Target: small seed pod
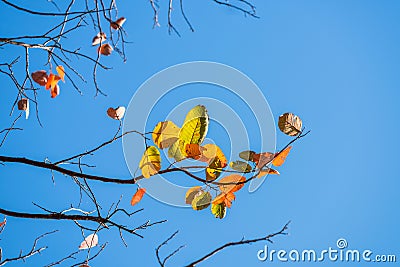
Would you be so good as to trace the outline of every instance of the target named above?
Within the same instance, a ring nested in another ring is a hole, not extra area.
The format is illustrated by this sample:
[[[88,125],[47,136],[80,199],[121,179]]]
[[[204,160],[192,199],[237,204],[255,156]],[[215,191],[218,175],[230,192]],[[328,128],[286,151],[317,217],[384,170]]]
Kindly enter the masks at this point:
[[[26,98],[23,98],[19,100],[18,103],[18,110],[21,110],[26,111],[28,108],[29,103],[27,102],[30,101]]]

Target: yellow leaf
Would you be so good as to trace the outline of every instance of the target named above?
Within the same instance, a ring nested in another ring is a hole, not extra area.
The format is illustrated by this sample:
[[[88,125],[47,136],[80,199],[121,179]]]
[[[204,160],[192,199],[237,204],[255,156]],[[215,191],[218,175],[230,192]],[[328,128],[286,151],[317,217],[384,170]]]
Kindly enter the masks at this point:
[[[171,121],[166,121],[162,122],[159,122],[155,127],[153,131],[152,136],[154,143],[161,149],[163,149],[169,147],[178,140],[178,139],[180,128],[177,126]]]
[[[60,65],[56,67],[56,72],[57,70],[58,75],[63,82],[65,82],[64,78],[65,74],[65,70],[64,70],[63,66]]]
[[[293,146],[290,146],[288,147],[280,153],[277,153],[275,157],[272,162],[273,165],[276,166],[280,166],[285,162],[286,158],[288,155],[292,147]]]
[[[186,158],[186,156],[181,152],[182,150],[183,145],[184,147],[184,143],[183,141],[178,139],[178,140],[175,141],[172,146],[169,147],[168,153],[168,157],[173,158],[174,158],[176,162],[178,162]]]
[[[161,168],[161,160],[160,153],[156,147],[152,146],[149,146],[144,153],[142,158],[139,164],[139,167],[142,171],[142,175],[146,178],[148,178],[153,175],[157,173]]]
[[[180,129],[178,138],[184,143],[181,147],[180,146],[182,154],[186,156],[185,153],[186,144],[201,144],[206,136],[208,129],[208,125],[209,121],[207,111],[204,106],[199,105],[191,109],[186,116],[184,123],[181,129]]]

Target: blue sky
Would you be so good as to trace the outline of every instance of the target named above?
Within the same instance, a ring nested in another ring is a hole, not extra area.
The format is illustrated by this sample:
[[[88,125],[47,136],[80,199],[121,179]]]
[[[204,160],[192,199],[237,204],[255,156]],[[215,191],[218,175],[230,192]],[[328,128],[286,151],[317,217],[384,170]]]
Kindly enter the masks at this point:
[[[156,266],[154,248],[177,229],[181,232],[165,249],[164,254],[185,243],[185,248],[170,261],[170,266],[182,266],[226,242],[265,235],[280,229],[290,219],[289,236],[276,237],[270,249],[310,249],[321,250],[336,246],[337,238],[345,238],[351,249],[369,249],[378,254],[398,254],[398,240],[400,233],[397,223],[399,215],[396,203],[400,202],[397,157],[399,142],[397,117],[399,113],[399,19],[400,3],[396,1],[254,1],[260,19],[246,18],[240,13],[218,6],[209,1],[186,3],[187,13],[195,29],[194,34],[188,30],[176,7],[174,22],[183,37],[168,35],[166,25],[166,4],[161,2],[160,28],[152,30],[152,11],[148,3],[119,2],[120,14],[128,18],[125,28],[132,43],[127,46],[128,61],[124,64],[116,54],[104,59],[104,63],[114,66],[112,71],[99,71],[99,83],[108,96],[94,98],[94,89],[90,82],[82,86],[83,96],[79,95],[68,82],[61,85],[61,95],[53,100],[44,90],[39,92],[42,129],[33,117],[17,122],[24,130],[12,134],[0,151],[2,155],[24,156],[38,160],[50,159],[54,161],[90,148],[112,137],[119,124],[106,117],[105,111],[110,106],[127,105],[138,87],[153,74],[171,65],[196,60],[214,61],[229,65],[248,75],[262,89],[276,120],[281,113],[291,111],[301,116],[306,127],[312,130],[310,135],[296,143],[279,176],[269,177],[260,189],[250,195],[245,189],[238,193],[238,198],[224,220],[215,220],[208,211],[196,212],[190,209],[171,207],[146,196],[137,207],[146,210],[130,220],[133,226],[149,220],[169,219],[167,223],[143,231],[144,239],[125,236],[129,246],[124,248],[117,231],[101,232],[100,242],[110,242],[107,249],[91,266]],[[38,212],[31,201],[58,210],[78,202],[80,194],[70,178],[55,173],[55,187],[48,171],[12,164],[0,166],[1,206],[15,211]],[[31,242],[38,234],[59,228],[59,232],[41,241],[50,247],[43,253],[15,266],[41,266],[74,251],[81,241],[81,233],[71,222],[31,221],[7,217],[8,223],[0,241],[4,256],[14,256],[21,248],[28,251]],[[261,243],[228,249],[198,266],[286,266],[307,266],[311,263],[274,263],[258,261],[256,253],[265,246]],[[107,176],[130,177],[125,162],[121,143],[117,143],[86,159],[98,167],[86,171]],[[11,36],[26,32],[36,33],[51,21],[17,12],[1,3],[0,12],[3,21],[14,21],[0,24],[0,36]],[[137,187],[91,183],[105,207],[123,195],[122,205],[130,210],[129,201]],[[7,77],[1,75],[2,95],[0,99],[1,128],[8,127],[12,120],[7,115],[16,93]],[[94,55],[95,51],[89,46],[94,30],[87,26],[65,43]],[[43,68],[47,55],[32,51],[31,70]],[[8,60],[23,52],[22,48],[0,49],[0,61]],[[163,120],[171,107],[159,105],[159,120]],[[91,70],[86,63],[78,61],[79,70],[90,76]],[[291,139],[277,132],[278,148]],[[132,148],[132,152],[141,155],[144,147]],[[343,263],[324,262],[324,266],[339,266]],[[219,135],[210,131],[209,136],[217,140]],[[182,100],[190,96],[189,88],[187,94],[183,91]],[[51,5],[42,0],[41,6]],[[232,106],[239,114],[241,108]],[[222,150],[229,148],[222,143]],[[394,262],[381,265],[393,266]]]

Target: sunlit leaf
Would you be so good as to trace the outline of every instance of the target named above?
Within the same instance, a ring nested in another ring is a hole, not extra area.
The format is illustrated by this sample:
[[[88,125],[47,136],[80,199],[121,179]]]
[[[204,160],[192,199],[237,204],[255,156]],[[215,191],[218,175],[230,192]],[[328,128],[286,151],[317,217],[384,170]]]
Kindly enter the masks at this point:
[[[139,167],[142,171],[142,175],[146,178],[148,178],[153,175],[157,173],[161,168],[161,159],[159,150],[154,146],[149,146],[144,153],[142,158],[139,164]]]
[[[272,164],[275,166],[280,166],[285,162],[286,158],[288,155],[292,147],[293,146],[290,146],[288,147],[280,153],[277,153],[275,158],[273,159]]]
[[[223,203],[226,207],[230,208],[232,204],[232,201],[235,200],[235,196],[233,192],[229,191],[230,192],[223,192],[216,197],[212,202],[212,204],[219,204]]]
[[[302,127],[302,120],[297,116],[292,113],[286,113],[284,114],[283,114],[279,117],[278,126],[281,131],[286,134],[290,136],[295,136],[301,133]]]
[[[172,146],[169,147],[168,153],[168,157],[173,158],[174,158],[176,162],[178,162],[186,158],[186,157],[182,152],[182,147],[184,146],[184,142],[183,141],[178,139],[178,140],[175,141]]]
[[[63,82],[65,82],[64,78],[65,74],[65,71],[63,66],[60,65],[56,67],[56,72],[57,70],[58,75]]]
[[[253,157],[256,153],[256,152],[248,150],[249,151],[243,151],[239,153],[239,157],[243,159],[244,160],[249,161],[253,161]]]
[[[125,22],[126,20],[126,18],[122,17],[120,18],[117,19],[117,20],[110,23],[111,28],[115,29],[116,30],[120,29]]]
[[[252,165],[251,167],[248,163],[241,161],[238,160],[230,163],[230,167],[234,170],[246,173],[251,171],[252,169]]]
[[[50,73],[47,79],[47,84],[46,82],[45,89],[47,90],[52,89],[50,90],[54,90],[55,87],[61,78],[57,75],[55,75],[52,73]]]
[[[133,196],[130,203],[132,207],[133,206],[135,205],[139,202],[140,202],[144,195],[146,191],[146,189],[144,188],[139,188]]]
[[[98,245],[98,238],[97,234],[91,234],[87,236],[81,244],[80,243],[79,249],[86,249],[91,248]]]
[[[244,181],[245,183],[246,179],[245,177],[238,174],[232,174],[222,178],[217,182],[222,183],[224,183],[219,185],[220,191],[226,193],[231,192],[233,193],[239,190],[244,186]]]
[[[254,154],[253,157],[253,161],[257,164],[257,168],[261,168],[263,167],[272,161],[274,157],[274,154],[269,152],[263,152],[265,153]]]
[[[201,188],[200,186],[197,186],[193,187],[187,190],[185,197],[185,203],[187,204],[191,204],[193,201],[196,195],[199,195],[197,194],[201,193]]]
[[[224,203],[219,203],[221,204],[212,204],[211,207],[211,211],[215,218],[223,219],[226,215],[227,209]]]
[[[102,54],[103,55],[107,56],[111,54],[113,50],[112,46],[110,44],[106,43],[107,44],[102,44],[98,49],[98,53]]]
[[[92,40],[92,46],[98,45],[99,44],[105,41],[106,39],[106,34],[102,32],[98,33]]]
[[[206,108],[203,106],[199,105],[191,109],[186,116],[184,123],[179,133],[179,140],[183,141],[184,146],[180,148],[183,155],[185,152],[186,144],[201,144],[203,141],[207,133],[209,120]]]
[[[258,173],[257,178],[260,178],[268,174],[272,174],[279,175],[281,174],[276,170],[271,168],[266,168],[268,169],[264,169],[260,170],[259,175]]]
[[[34,82],[35,82],[42,86],[45,86],[47,83],[48,76],[46,71],[44,70],[38,70],[40,71],[33,72],[31,75],[32,78]]]
[[[202,193],[195,196],[191,204],[192,204],[192,208],[195,210],[202,210],[206,208],[210,205],[212,197],[210,193],[208,192],[202,192]]]
[[[123,117],[125,113],[126,108],[122,106],[118,106],[120,107],[114,108],[111,107],[107,109],[107,115],[111,118],[117,120],[121,120]]]
[[[52,87],[50,91],[51,95],[51,98],[54,98],[60,94],[60,88],[58,84],[57,83],[53,89]]]
[[[186,144],[185,151],[185,153],[186,157],[196,159],[196,160],[200,158],[202,153],[201,150],[202,148],[197,144]]]
[[[155,144],[161,149],[163,149],[169,147],[178,140],[178,139],[180,128],[177,126],[171,121],[166,121],[162,122],[159,122],[155,127],[152,134],[152,138]]]
[[[218,169],[219,168],[223,168],[227,166],[227,160],[224,154],[220,148],[216,145],[212,144],[206,144],[200,148],[201,153],[201,157],[197,160],[211,164],[217,158],[220,162],[216,165],[219,165]]]

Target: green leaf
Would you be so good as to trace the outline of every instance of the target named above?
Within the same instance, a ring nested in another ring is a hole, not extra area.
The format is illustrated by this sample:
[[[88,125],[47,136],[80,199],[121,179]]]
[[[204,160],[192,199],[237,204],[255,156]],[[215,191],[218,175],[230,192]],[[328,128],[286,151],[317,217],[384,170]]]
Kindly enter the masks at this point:
[[[154,146],[149,146],[145,151],[139,164],[139,167],[142,171],[142,175],[146,178],[148,178],[153,175],[157,173],[161,168],[161,159],[159,150]]]
[[[152,134],[152,138],[155,144],[161,149],[163,149],[169,147],[178,140],[178,139],[180,128],[177,126],[171,121],[166,121],[162,122],[159,122],[155,127]]]
[[[245,173],[251,172],[252,168],[248,163],[241,161],[238,160],[230,163],[230,167],[235,170],[238,171]]]
[[[223,219],[226,215],[227,209],[224,203],[219,203],[221,204],[212,204],[211,207],[211,211],[213,215],[214,213],[215,218]]]
[[[181,140],[178,139],[173,145],[169,147],[168,153],[168,157],[173,158],[174,158],[176,162],[178,162],[186,158],[186,156],[181,152],[183,148],[184,144]]]
[[[210,193],[208,192],[204,192],[195,196],[192,202],[192,208],[195,210],[202,210],[206,208],[210,205],[212,197]]]
[[[184,123],[179,133],[179,140],[183,141],[183,146],[179,146],[183,155],[185,155],[185,148],[186,144],[201,144],[206,136],[208,129],[209,119],[206,108],[202,105],[198,105],[191,109],[186,116]]]
[[[256,153],[256,152],[249,150],[245,151],[243,151],[239,153],[239,157],[244,160],[249,161],[253,161],[253,157]]]

